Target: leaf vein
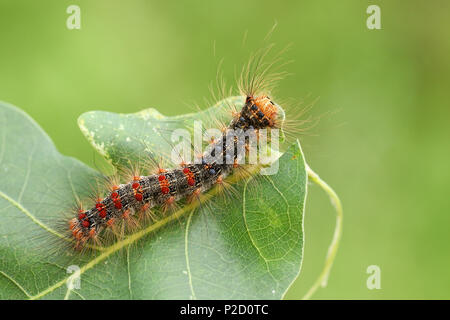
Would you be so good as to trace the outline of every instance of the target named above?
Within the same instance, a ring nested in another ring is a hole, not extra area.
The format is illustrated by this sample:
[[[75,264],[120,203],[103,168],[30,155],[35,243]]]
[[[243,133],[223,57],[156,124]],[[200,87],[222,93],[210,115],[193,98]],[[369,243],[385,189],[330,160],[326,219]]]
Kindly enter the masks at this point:
[[[5,200],[9,202],[27,216],[36,224],[43,229],[52,234],[60,238],[67,240],[70,240],[67,238],[63,235],[57,232],[43,223],[38,219],[28,210],[24,207],[18,202],[7,195],[4,192],[0,191],[0,197],[4,198]]]
[[[27,297],[31,297],[31,295],[27,292],[23,286],[19,284],[16,280],[4,272],[2,271],[0,271],[1,276],[2,275],[11,282],[24,293]]]

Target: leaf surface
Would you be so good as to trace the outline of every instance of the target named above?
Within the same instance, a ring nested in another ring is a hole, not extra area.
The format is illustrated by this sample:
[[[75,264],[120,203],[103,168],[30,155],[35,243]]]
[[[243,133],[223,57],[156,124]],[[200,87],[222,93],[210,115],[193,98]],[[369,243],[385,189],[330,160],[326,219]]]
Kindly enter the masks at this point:
[[[215,190],[207,193],[205,203],[199,206],[185,206],[160,221],[116,242],[98,253],[81,255],[68,247],[64,229],[69,218],[65,215],[77,196],[82,198],[89,194],[90,184],[100,174],[76,160],[59,154],[51,141],[32,119],[15,107],[0,103],[0,299],[48,299],[280,299],[300,271],[303,253],[303,216],[306,193],[306,170],[302,152],[298,142],[290,146],[278,161],[279,168],[277,174],[234,181],[235,196],[225,197]],[[167,154],[172,129],[190,128],[193,119],[209,121],[213,118],[227,118],[226,104],[233,103],[239,107],[240,97],[233,97],[197,114],[166,118],[152,108],[133,114],[118,114],[95,111],[83,114],[78,121],[83,132],[98,151],[114,164],[124,163],[131,159],[142,158],[143,146],[155,154]],[[68,289],[67,280],[74,280],[69,267],[80,275],[80,288]]]

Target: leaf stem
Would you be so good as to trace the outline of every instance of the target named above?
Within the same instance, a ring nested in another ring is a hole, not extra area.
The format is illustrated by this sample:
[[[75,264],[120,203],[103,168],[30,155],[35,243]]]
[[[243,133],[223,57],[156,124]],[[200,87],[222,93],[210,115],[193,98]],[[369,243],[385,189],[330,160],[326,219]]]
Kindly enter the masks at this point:
[[[308,178],[322,188],[328,195],[336,211],[336,224],[334,233],[332,241],[328,249],[327,255],[325,260],[325,264],[323,269],[319,276],[313,285],[308,291],[303,298],[303,300],[310,299],[312,295],[316,292],[319,287],[326,287],[331,268],[335,259],[340,240],[342,233],[343,211],[342,205],[341,201],[335,191],[324,181],[306,164],[306,168],[308,176]]]

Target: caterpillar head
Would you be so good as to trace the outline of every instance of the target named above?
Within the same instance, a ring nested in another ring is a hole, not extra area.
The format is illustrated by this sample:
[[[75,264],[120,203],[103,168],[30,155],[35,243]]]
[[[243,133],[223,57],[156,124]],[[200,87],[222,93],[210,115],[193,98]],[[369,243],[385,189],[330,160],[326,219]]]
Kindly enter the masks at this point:
[[[255,96],[248,95],[245,100],[245,104],[241,111],[239,115],[234,122],[234,127],[237,128],[247,129],[251,128],[256,129],[272,128],[277,127],[280,119],[280,115],[283,115],[281,108],[270,99],[267,95]]]

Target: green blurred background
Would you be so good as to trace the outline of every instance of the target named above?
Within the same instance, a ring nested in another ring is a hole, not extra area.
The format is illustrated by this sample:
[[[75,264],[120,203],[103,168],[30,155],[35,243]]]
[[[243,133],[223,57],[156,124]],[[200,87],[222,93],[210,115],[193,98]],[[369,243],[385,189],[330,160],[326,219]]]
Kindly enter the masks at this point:
[[[341,196],[345,209],[344,232],[339,252],[326,289],[320,289],[314,298],[331,299],[387,299],[450,298],[450,169],[450,106],[448,96],[450,85],[450,1],[444,1],[193,1],[36,1],[0,0],[0,98],[25,110],[45,129],[61,152],[94,166],[94,152],[77,127],[76,118],[85,111],[98,110],[133,112],[152,106],[169,116],[192,111],[188,106],[196,102],[203,106],[204,97],[211,98],[207,87],[215,78],[218,62],[224,58],[222,70],[230,82],[251,53],[264,45],[264,38],[276,20],[278,24],[270,39],[280,50],[290,43],[290,49],[283,57],[294,61],[285,68],[291,75],[279,84],[278,97],[292,97],[300,100],[320,97],[311,113],[316,116],[325,115],[319,125],[301,138],[307,161]],[[311,185],[305,219],[306,243],[302,273],[286,295],[286,299],[300,299],[321,270],[334,227],[334,213],[324,192]],[[366,9],[369,4],[380,5],[382,30],[368,30]],[[68,30],[66,9],[72,3],[81,7],[81,30]],[[368,290],[366,285],[368,265],[378,265],[381,269],[381,290]]]

